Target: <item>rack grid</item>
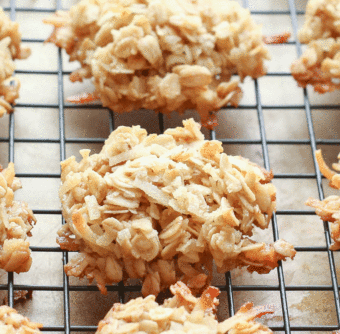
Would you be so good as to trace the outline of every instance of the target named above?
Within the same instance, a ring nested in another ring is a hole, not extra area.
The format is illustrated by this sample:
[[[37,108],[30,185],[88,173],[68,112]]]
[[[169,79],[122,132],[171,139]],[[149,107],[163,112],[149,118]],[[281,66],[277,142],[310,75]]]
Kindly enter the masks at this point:
[[[329,262],[331,285],[286,285],[284,268],[281,262],[277,269],[278,285],[245,285],[235,284],[230,273],[225,274],[225,285],[218,285],[219,289],[227,293],[229,315],[236,313],[234,297],[235,292],[242,291],[255,291],[278,292],[280,296],[283,324],[279,326],[271,326],[273,331],[289,333],[296,332],[330,332],[340,328],[340,312],[339,285],[337,279],[336,266],[333,253],[329,249],[331,242],[328,223],[323,223],[326,241],[325,246],[295,246],[298,253],[325,252]],[[259,139],[220,138],[215,131],[210,131],[210,138],[222,141],[224,145],[260,145],[265,169],[271,170],[269,149],[273,145],[308,145],[313,153],[316,150],[317,145],[340,145],[340,137],[336,139],[318,139],[315,133],[312,113],[314,109],[336,110],[339,106],[331,104],[314,105],[310,102],[308,90],[303,89],[303,104],[263,104],[258,80],[253,80],[255,96],[255,103],[240,105],[238,109],[247,110],[256,110],[257,120],[259,127],[260,135]],[[64,76],[72,72],[64,70],[62,52],[59,48],[57,56],[57,70],[48,71],[38,70],[17,70],[16,74],[43,75],[56,75],[58,82],[58,102],[53,104],[18,103],[15,108],[54,108],[58,110],[59,126],[59,138],[21,138],[15,136],[14,114],[9,115],[9,123],[8,136],[4,137],[0,134],[0,143],[8,143],[8,161],[14,161],[15,143],[23,143],[32,144],[39,143],[58,144],[60,148],[60,162],[66,158],[66,144],[102,144],[106,138],[65,138],[65,109],[98,109],[97,105],[72,105],[64,102]],[[291,324],[287,297],[287,293],[295,291],[328,291],[333,293],[337,323],[329,325],[309,325],[297,326]],[[96,324],[85,326],[71,325],[70,316],[70,291],[98,291],[97,287],[84,285],[70,285],[68,277],[63,273],[63,285],[41,285],[15,284],[13,273],[8,273],[7,284],[0,285],[0,290],[7,290],[9,306],[14,307],[14,290],[59,291],[63,293],[64,323],[56,326],[45,326],[42,330],[48,332],[63,332],[67,334],[74,332],[95,332]],[[264,114],[264,110],[304,110],[309,134],[309,139],[267,139]],[[289,10],[250,10],[254,16],[259,15],[272,16],[289,14],[293,31],[293,40],[284,44],[296,46],[297,55],[301,55],[302,49],[297,37],[298,25],[298,16],[305,13],[297,9],[294,0],[287,0]],[[293,179],[301,180],[306,179],[315,180],[320,200],[324,198],[322,177],[313,154],[313,161],[315,173],[276,173],[273,178],[286,180]],[[32,13],[43,13],[48,14],[62,8],[62,1],[58,0],[55,9],[47,8],[17,8],[15,0],[10,0],[9,6],[3,8],[9,12],[11,19],[15,21],[17,12]],[[278,210],[274,215],[272,221],[273,241],[279,240],[279,228],[277,220],[278,216],[313,216],[315,211],[307,210]],[[116,292],[120,302],[124,303],[127,292],[140,292],[140,286],[125,286],[121,283],[117,285],[107,286],[108,290]],[[61,253],[64,265],[68,260],[68,252],[61,251],[59,247],[48,247],[32,246],[32,252],[52,253]],[[39,178],[56,179],[60,178],[60,173],[17,173],[18,178]],[[36,208],[33,213],[60,216],[62,225],[61,211]],[[108,115],[110,133],[115,129],[115,116],[112,111],[102,108]],[[266,77],[290,77],[291,73],[271,71],[267,73]],[[158,113],[158,122],[160,133],[166,128],[163,115]],[[33,38],[25,38],[22,42],[35,43],[43,43],[45,39]],[[243,6],[248,7],[249,1],[243,0]]]

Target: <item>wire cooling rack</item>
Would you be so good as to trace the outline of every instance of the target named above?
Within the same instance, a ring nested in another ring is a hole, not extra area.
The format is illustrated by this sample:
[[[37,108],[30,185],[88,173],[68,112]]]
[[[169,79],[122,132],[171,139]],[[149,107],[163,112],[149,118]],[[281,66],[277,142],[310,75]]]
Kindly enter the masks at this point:
[[[274,168],[274,183],[282,195],[290,183],[295,182],[295,190],[313,184],[315,197],[324,198],[323,182],[313,152],[321,145],[326,153],[332,148],[332,153],[327,160],[335,161],[335,153],[340,142],[340,137],[336,124],[337,99],[335,95],[321,99],[310,91],[297,88],[287,68],[283,69],[274,66],[263,79],[245,81],[246,98],[237,110],[226,108],[219,115],[220,126],[208,134],[210,138],[222,141],[227,152],[239,152],[269,169]],[[330,240],[328,223],[322,224],[312,211],[302,206],[280,206],[278,197],[278,212],[273,216],[270,240],[278,240],[282,235],[287,239],[299,233],[303,235],[299,240],[311,239],[310,243],[294,243],[300,263],[311,264],[304,273],[311,277],[314,284],[308,284],[295,279],[299,273],[292,279],[292,272],[300,269],[289,269],[292,262],[282,264],[268,276],[247,276],[230,273],[213,281],[222,292],[220,304],[225,309],[222,318],[235,313],[244,298],[261,300],[260,295],[273,296],[278,307],[277,321],[265,320],[275,333],[297,333],[330,332],[340,328],[339,284],[337,278],[336,253],[329,252]],[[0,150],[1,163],[5,165],[4,160],[15,161],[19,168],[17,174],[25,185],[27,181],[47,183],[51,180],[59,182],[60,172],[56,170],[38,173],[28,167],[31,162],[25,162],[25,149],[45,144],[59,146],[60,158],[51,157],[59,162],[72,154],[72,149],[67,153],[68,147],[75,146],[75,150],[84,147],[101,147],[106,137],[82,135],[76,116],[70,119],[74,130],[78,135],[74,137],[67,127],[69,114],[87,115],[91,127],[105,128],[108,135],[117,125],[138,123],[137,114],[119,116],[106,109],[93,105],[88,106],[70,105],[66,103],[64,96],[72,95],[66,86],[66,81],[70,71],[62,50],[58,50],[54,58],[56,65],[51,69],[20,69],[19,61],[16,75],[26,77],[50,76],[57,79],[51,94],[57,94],[56,102],[47,103],[33,99],[19,100],[16,106],[16,112],[8,117],[8,131],[0,127],[0,141],[8,150],[8,157]],[[60,250],[56,243],[45,246],[31,246],[33,259],[38,258],[42,262],[52,254],[61,257],[61,262],[55,263],[59,270],[60,280],[33,279],[32,283],[26,282],[24,277],[8,272],[7,283],[0,285],[0,290],[8,291],[8,304],[14,307],[14,290],[32,290],[35,303],[25,302],[18,309],[44,324],[43,332],[94,332],[99,321],[114,301],[125,302],[130,298],[140,295],[140,285],[125,286],[121,284],[108,286],[109,298],[104,304],[95,286],[73,282],[62,272],[62,265],[67,263],[69,254]],[[262,7],[261,1],[244,0],[242,4],[249,8],[257,21],[269,19],[269,29],[281,31],[288,24],[293,37],[284,45],[270,45],[270,51],[281,57],[292,55],[292,60],[302,53],[302,48],[297,39],[298,26],[304,15],[305,1],[283,0]],[[50,1],[47,7],[36,5],[31,1],[9,0],[0,2],[13,21],[21,15],[44,17],[63,7],[65,1]],[[30,130],[23,136],[17,135],[26,127],[35,129],[34,125],[20,123],[15,127],[15,120],[19,120],[20,113],[36,109],[43,113],[51,109],[58,132],[47,129],[42,136],[30,136]],[[37,198],[33,212],[38,216],[38,223],[34,230],[45,227],[40,222],[39,217],[47,217],[46,221],[58,220],[58,226],[63,222],[59,208],[47,209]],[[324,231],[319,230],[322,241],[318,241],[308,234],[308,228],[287,231],[281,220],[296,220],[296,227],[302,221],[323,227]],[[139,118],[146,126],[152,121],[159,133],[170,125],[169,120],[161,114],[157,115],[143,111]],[[24,34],[23,42],[41,47],[44,40],[36,28]],[[277,159],[287,158],[291,163],[284,166],[293,166],[300,156],[306,157],[309,153],[309,159],[302,158],[301,165],[310,165],[305,169],[279,169]],[[81,303],[85,304],[87,313],[100,313],[95,320],[86,321],[87,315],[76,316],[77,310],[85,310]],[[295,104],[295,99],[279,93],[290,89],[299,92],[300,96]],[[281,125],[288,124],[287,129],[294,129],[285,136],[275,136]],[[303,297],[298,304],[290,303],[290,296],[294,297],[300,293]],[[321,117],[326,117],[327,137],[323,136]],[[58,293],[59,298],[44,299],[43,294]],[[103,119],[93,122],[92,113],[98,114],[98,108]],[[42,269],[38,262],[32,270],[39,276]],[[58,321],[45,322],[49,311]],[[322,324],[312,320],[324,312]],[[89,292],[96,294],[90,302],[85,302]],[[260,88],[267,83],[270,92],[264,93]],[[328,276],[321,284],[316,284],[320,276]],[[309,296],[314,293],[314,302],[307,303]],[[294,197],[288,189],[286,200],[289,205],[289,197]],[[29,95],[34,96],[36,88],[32,87]],[[300,132],[293,132],[295,128],[305,128]],[[303,312],[309,312],[308,318],[304,318]],[[76,296],[81,293],[86,295],[82,298]],[[275,147],[277,154],[271,157]],[[314,308],[320,300],[320,308]],[[237,120],[243,118],[241,126]],[[85,319],[84,324],[80,322],[81,317]],[[295,120],[289,124],[290,117]],[[183,118],[194,114],[185,114]],[[301,118],[294,118],[296,113]],[[97,306],[91,303],[97,301]]]

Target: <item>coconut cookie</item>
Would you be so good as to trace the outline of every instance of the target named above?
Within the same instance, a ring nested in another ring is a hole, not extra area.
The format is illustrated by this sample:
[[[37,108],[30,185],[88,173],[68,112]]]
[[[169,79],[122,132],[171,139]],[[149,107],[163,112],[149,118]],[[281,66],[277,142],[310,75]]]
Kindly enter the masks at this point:
[[[16,310],[11,308],[7,306],[0,306],[0,332],[8,334],[37,334],[42,332],[38,329],[42,327],[41,323],[36,323],[32,322],[27,318],[19,314]]]
[[[292,74],[300,86],[305,88],[309,84],[313,86],[315,90],[320,93],[330,92],[340,88],[340,51],[340,8],[338,0],[310,0],[307,5],[305,22],[299,33],[299,38],[302,43],[308,44],[307,48],[301,57],[292,64],[291,69]]]
[[[257,78],[267,73],[263,62],[270,57],[263,41],[261,26],[256,24],[251,17],[249,10],[243,8],[235,1],[202,0],[198,1],[186,0],[160,0],[140,1],[106,0],[102,1],[82,0],[68,11],[60,11],[44,21],[56,28],[48,40],[65,49],[71,61],[78,60],[82,66],[70,75],[71,81],[81,81],[85,78],[92,78],[96,93],[69,100],[75,102],[86,102],[99,97],[103,104],[116,112],[127,112],[144,108],[169,113],[174,110],[182,112],[188,109],[197,109],[203,123],[209,118],[210,112],[216,111],[227,105],[237,106],[242,95],[237,81],[230,78],[237,73],[242,81],[247,76]]]
[[[30,49],[21,47],[21,35],[19,31],[19,24],[10,20],[5,14],[3,10],[0,7],[0,118],[6,113],[9,113],[13,111],[11,104],[19,97],[20,81],[16,78],[12,76],[15,70],[15,65],[14,60],[27,58],[30,54]]]
[[[31,209],[29,209],[27,203],[14,200],[14,192],[22,187],[19,179],[15,177],[14,164],[10,163],[6,169],[2,169],[0,164],[0,243],[1,247],[0,252],[0,268],[10,272],[14,272],[18,273],[22,272],[26,272],[30,269],[32,260],[27,236],[31,236],[31,230],[36,220]]]
[[[243,158],[224,154],[221,142],[204,140],[199,124],[190,119],[183,122],[184,126],[166,130],[163,135],[149,134],[138,126],[118,128],[110,135],[100,153],[91,155],[89,150],[80,151],[83,157],[79,164],[73,156],[62,162],[60,197],[66,223],[59,231],[58,243],[62,249],[80,251],[65,267],[66,275],[95,279],[101,291],[106,292],[105,284],[117,282],[127,278],[140,278],[143,282],[142,295],[155,294],[179,280],[184,281],[191,288],[200,290],[210,282],[214,260],[219,272],[223,273],[237,267],[246,266],[250,272],[267,273],[278,265],[277,261],[295,257],[294,247],[281,239],[270,245],[250,239],[255,227],[263,229],[267,228],[276,206],[276,189],[270,182],[272,174]]]
[[[160,333],[173,334],[196,333],[219,334],[256,334],[273,333],[268,327],[254,321],[254,319],[274,311],[269,307],[253,307],[253,303],[248,303],[242,306],[238,312],[232,317],[222,322],[218,322],[214,315],[218,302],[217,297],[220,291],[216,288],[210,287],[205,290],[200,298],[197,298],[192,295],[190,290],[183,282],[179,282],[169,288],[174,296],[160,305],[155,300],[155,296],[151,295],[145,298],[139,298],[131,300],[125,304],[115,304],[102,321],[100,321],[96,334],[117,333],[145,333],[156,334]]]

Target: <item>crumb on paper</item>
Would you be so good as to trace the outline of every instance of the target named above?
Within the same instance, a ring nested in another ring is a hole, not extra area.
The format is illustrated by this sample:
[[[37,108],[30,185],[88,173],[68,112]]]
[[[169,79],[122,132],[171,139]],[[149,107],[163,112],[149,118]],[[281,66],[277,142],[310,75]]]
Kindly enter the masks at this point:
[[[25,301],[32,298],[33,290],[14,290],[14,303],[24,302]],[[8,296],[6,295],[3,300],[2,305],[8,305]]]

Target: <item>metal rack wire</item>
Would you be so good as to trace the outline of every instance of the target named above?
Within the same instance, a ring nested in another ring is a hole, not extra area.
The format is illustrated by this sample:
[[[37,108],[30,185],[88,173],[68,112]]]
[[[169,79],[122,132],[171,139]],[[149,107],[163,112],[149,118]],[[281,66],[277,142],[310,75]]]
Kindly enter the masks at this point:
[[[230,272],[225,275],[226,285],[218,286],[220,290],[227,292],[229,311],[230,316],[235,313],[234,298],[234,291],[256,291],[279,292],[280,296],[283,320],[283,326],[273,326],[271,330],[289,333],[293,332],[324,331],[332,331],[340,328],[340,307],[339,290],[333,254],[329,249],[331,241],[330,239],[328,223],[324,223],[324,228],[326,239],[326,246],[297,246],[296,251],[301,252],[327,252],[331,276],[331,285],[286,285],[282,263],[277,269],[278,285],[234,285]],[[255,100],[255,105],[241,105],[240,108],[245,110],[252,109],[256,110],[260,131],[260,139],[247,139],[219,138],[214,130],[210,132],[211,139],[217,139],[226,144],[249,145],[261,145],[265,169],[270,169],[269,146],[274,145],[309,145],[312,152],[316,150],[316,145],[340,145],[340,139],[317,139],[315,134],[312,116],[311,112],[313,108],[338,109],[336,105],[313,106],[310,102],[307,90],[303,91],[304,104],[278,105],[263,105],[258,80],[254,80]],[[106,138],[65,138],[65,116],[64,109],[99,108],[95,106],[77,106],[64,103],[64,90],[63,75],[71,73],[63,70],[62,52],[58,49],[58,71],[36,71],[32,70],[16,71],[21,74],[44,75],[56,75],[58,79],[58,103],[54,104],[18,103],[16,107],[25,108],[57,108],[59,113],[59,139],[47,138],[19,138],[15,136],[14,114],[10,114],[8,137],[0,137],[0,142],[8,143],[9,149],[8,156],[10,161],[14,161],[14,143],[51,143],[60,145],[60,161],[64,160],[66,156],[65,150],[66,144],[74,143],[78,144],[103,143]],[[294,326],[290,325],[289,309],[286,296],[288,291],[333,291],[337,321],[337,325],[309,326]],[[63,332],[67,334],[71,332],[95,332],[96,324],[89,326],[70,326],[70,291],[98,291],[95,286],[70,286],[68,277],[63,273],[63,284],[59,286],[53,285],[31,285],[15,284],[13,273],[8,273],[8,283],[0,286],[0,290],[7,290],[9,305],[14,306],[14,290],[53,291],[59,291],[63,293],[64,323],[57,326],[46,326],[41,330],[49,332]],[[304,110],[308,128],[309,139],[276,140],[269,140],[266,136],[265,123],[263,111],[270,109],[288,110],[293,109]],[[295,41],[286,43],[296,46],[297,54],[301,55],[301,46],[297,38],[297,16],[304,13],[296,10],[294,0],[288,0],[289,10],[274,11],[270,10],[252,11],[252,15],[290,15]],[[275,179],[315,179],[320,200],[324,198],[322,183],[322,177],[313,154],[315,173],[283,173],[275,175]],[[281,215],[313,215],[314,211],[300,210],[279,210],[274,216],[272,222],[273,237],[275,241],[279,239],[279,232],[277,217]],[[16,0],[10,0],[10,6],[3,9],[9,12],[11,19],[15,20],[17,12],[28,12],[51,13],[55,9],[48,9],[16,8]],[[115,286],[107,286],[108,290],[117,292],[120,302],[124,303],[126,291],[140,291],[140,286],[125,286],[121,283]],[[57,252],[62,253],[63,264],[68,263],[68,252],[61,251],[58,247],[32,247],[32,252]],[[60,178],[60,173],[22,173],[16,175],[21,178]],[[61,210],[36,209],[33,213],[38,214],[61,215]],[[113,112],[107,110],[109,117],[109,125],[110,133],[115,128]],[[270,77],[290,76],[290,73],[271,72],[266,75]],[[158,115],[160,133],[165,129],[163,115]],[[41,43],[45,40],[34,38],[22,40],[31,43]],[[61,0],[57,0],[57,9],[61,9]],[[248,7],[248,0],[243,0],[244,7]]]

